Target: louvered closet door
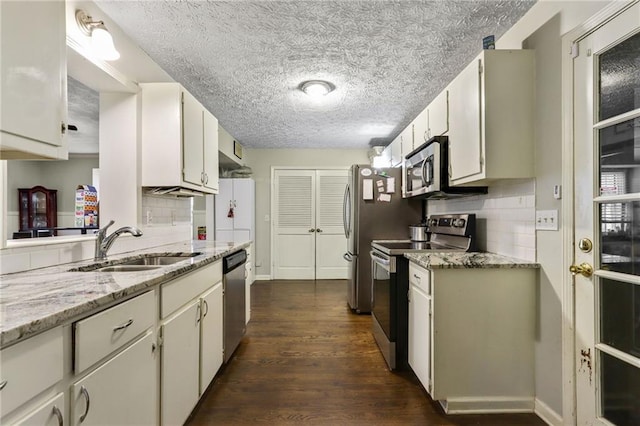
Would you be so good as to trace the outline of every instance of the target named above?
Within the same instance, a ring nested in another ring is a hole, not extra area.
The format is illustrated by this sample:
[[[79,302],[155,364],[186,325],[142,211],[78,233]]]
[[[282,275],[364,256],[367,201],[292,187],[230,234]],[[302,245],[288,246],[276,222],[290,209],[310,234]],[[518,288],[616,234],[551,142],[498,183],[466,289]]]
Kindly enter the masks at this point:
[[[315,170],[276,170],[275,174],[274,191],[275,212],[274,217],[274,251],[272,255],[274,263],[274,279],[315,279],[315,219],[316,211]]]
[[[343,224],[343,197],[348,178],[348,170],[318,170],[316,174],[317,184],[316,247],[316,279],[347,279],[347,262],[342,258],[345,244],[345,238]]]

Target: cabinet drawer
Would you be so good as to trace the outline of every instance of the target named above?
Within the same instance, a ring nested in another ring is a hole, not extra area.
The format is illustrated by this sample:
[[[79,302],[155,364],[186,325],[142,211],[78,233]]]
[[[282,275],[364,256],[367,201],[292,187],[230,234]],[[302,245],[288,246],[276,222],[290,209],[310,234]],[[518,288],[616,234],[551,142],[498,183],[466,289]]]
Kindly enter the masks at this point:
[[[210,265],[206,266],[177,279],[161,285],[161,318],[165,318],[190,301],[197,297],[218,282],[222,280],[222,261],[219,260]]]
[[[151,291],[80,321],[74,324],[75,344],[74,370],[77,374],[125,344],[153,325],[155,320],[155,292]]]
[[[58,393],[57,395],[38,408],[31,412],[25,417],[15,423],[16,426],[30,426],[34,425],[53,426],[57,426],[65,424],[66,420],[64,415],[65,411],[64,400],[64,393]]]
[[[409,271],[409,279],[410,285],[415,286],[429,296],[431,293],[431,275],[430,271],[426,269],[419,266],[412,262],[410,262]]]
[[[0,392],[0,416],[3,416],[62,379],[63,375],[63,330],[61,326],[4,349],[0,353],[0,386],[4,386]]]

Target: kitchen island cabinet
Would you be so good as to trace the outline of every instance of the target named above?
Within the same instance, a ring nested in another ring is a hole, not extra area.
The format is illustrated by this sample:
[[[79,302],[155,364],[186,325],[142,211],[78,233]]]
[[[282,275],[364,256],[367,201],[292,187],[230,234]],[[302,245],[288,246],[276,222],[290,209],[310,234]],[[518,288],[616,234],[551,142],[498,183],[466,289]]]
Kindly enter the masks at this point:
[[[536,264],[530,262],[493,264],[483,261],[487,256],[462,253],[457,264],[455,255],[405,255],[412,260],[409,267],[410,287],[409,314],[409,364],[430,396],[441,403],[446,413],[523,412],[533,412],[535,395],[534,380],[535,300]]]
[[[485,50],[448,85],[449,98],[449,109],[450,185],[487,185],[491,180],[534,177],[533,151],[534,89],[534,53],[530,50]]]
[[[0,104],[2,105],[0,123],[0,159],[68,159],[68,150],[66,144],[67,94],[65,2],[60,0],[38,2],[20,1],[0,1],[0,39],[2,43],[2,61],[0,61]]]

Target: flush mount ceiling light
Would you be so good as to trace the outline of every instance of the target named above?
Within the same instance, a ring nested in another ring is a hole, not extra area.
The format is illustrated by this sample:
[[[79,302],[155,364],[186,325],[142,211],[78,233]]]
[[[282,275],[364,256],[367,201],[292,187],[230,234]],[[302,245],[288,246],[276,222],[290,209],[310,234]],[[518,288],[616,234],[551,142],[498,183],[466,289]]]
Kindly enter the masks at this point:
[[[103,21],[93,21],[91,16],[87,15],[83,10],[76,10],[76,21],[79,28],[83,33],[91,38],[91,43],[92,49],[95,55],[107,61],[118,60],[121,54],[116,49],[113,42],[113,38],[106,28]]]
[[[311,81],[306,81],[300,84],[299,89],[308,95],[312,97],[317,98],[324,96],[334,90],[335,86],[331,83],[326,81],[320,80],[309,80]]]

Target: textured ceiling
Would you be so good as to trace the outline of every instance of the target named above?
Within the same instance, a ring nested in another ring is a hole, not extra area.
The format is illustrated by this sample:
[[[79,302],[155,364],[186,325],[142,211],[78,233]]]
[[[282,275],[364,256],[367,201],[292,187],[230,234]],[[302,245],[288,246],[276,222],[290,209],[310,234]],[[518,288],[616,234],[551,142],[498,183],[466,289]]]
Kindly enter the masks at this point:
[[[328,148],[366,148],[372,145],[386,145],[424,109],[427,105],[481,49],[483,37],[493,34],[498,38],[536,2],[515,0],[504,1],[406,1],[388,0],[374,1],[110,1],[96,0],[97,4],[158,64],[199,99],[219,120],[220,124],[245,146],[255,148],[323,147]],[[336,85],[335,91],[315,102],[296,89],[301,82],[310,79],[325,79]]]

